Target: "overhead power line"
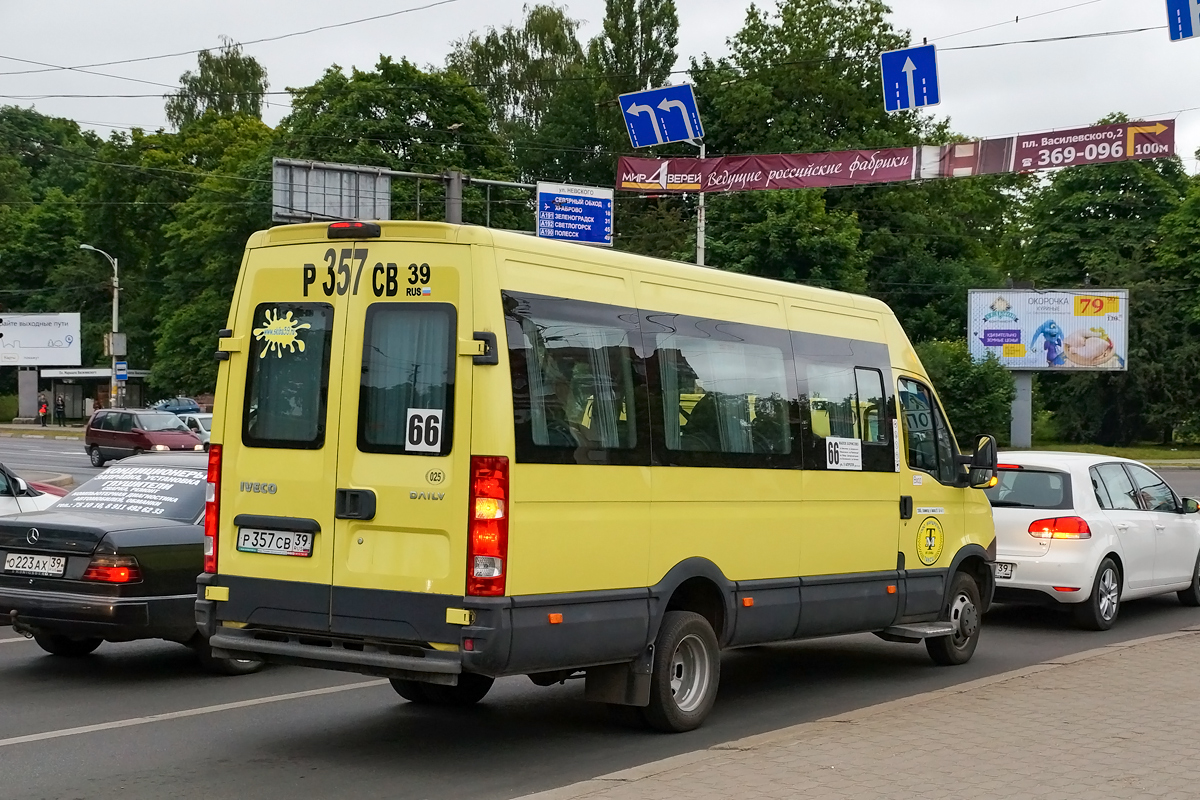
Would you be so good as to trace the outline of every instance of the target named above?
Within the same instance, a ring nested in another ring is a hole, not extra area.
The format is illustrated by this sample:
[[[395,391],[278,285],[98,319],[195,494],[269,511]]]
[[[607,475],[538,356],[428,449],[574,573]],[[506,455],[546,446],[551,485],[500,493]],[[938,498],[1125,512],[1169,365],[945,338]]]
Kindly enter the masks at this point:
[[[1034,39],[1014,40],[944,48],[942,52],[969,50],[1028,44],[1040,44],[1126,35],[1164,29],[1168,26],[1147,27]],[[69,99],[129,99],[161,97],[161,94],[131,94],[58,93],[54,94],[19,95],[1,94],[0,98],[15,100]],[[531,85],[577,81],[588,81],[638,77],[632,74],[601,74],[597,75],[536,78],[514,82],[521,85]],[[820,58],[779,61],[766,65],[765,70],[780,67],[841,61],[867,60],[841,56],[829,56]],[[674,70],[667,74],[687,74],[728,71],[731,66],[718,66],[709,68]],[[414,84],[364,88],[363,91],[399,91],[425,87]],[[290,95],[295,93],[285,90],[254,92],[260,96]],[[487,88],[506,81],[465,83],[472,88]],[[445,2],[455,2],[458,0],[441,0]]]
[[[236,44],[244,46],[276,41],[302,36],[317,32],[355,25],[379,20],[459,2],[461,0],[437,0],[422,5],[358,19],[324,25],[304,30],[274,36],[242,41]],[[73,66],[51,67],[41,69],[1,72],[0,75],[17,75],[32,74],[65,70],[77,70],[133,63],[137,63],[192,55],[220,48],[217,46],[142,57],[124,59]]]
[[[955,33],[929,39],[928,41],[934,42],[993,28],[1011,24],[1017,24],[1022,18],[1027,20],[1045,16],[1098,3],[1105,0],[1087,0],[1070,5],[1023,16],[1019,16],[999,22]]]

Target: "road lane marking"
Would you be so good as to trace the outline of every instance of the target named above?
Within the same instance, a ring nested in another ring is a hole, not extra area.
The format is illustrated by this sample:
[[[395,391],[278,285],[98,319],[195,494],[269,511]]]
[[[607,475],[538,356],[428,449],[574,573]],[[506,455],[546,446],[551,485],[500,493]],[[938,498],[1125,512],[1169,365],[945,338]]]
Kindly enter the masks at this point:
[[[319,689],[309,690],[164,713],[103,723],[0,739],[0,748],[10,746],[147,724],[257,706],[289,700],[333,694],[358,689],[376,687],[389,684],[387,678]]]
[[[0,645],[11,643],[23,642],[32,641],[32,639],[28,639],[24,637],[18,637],[14,638],[8,638],[0,639]]]

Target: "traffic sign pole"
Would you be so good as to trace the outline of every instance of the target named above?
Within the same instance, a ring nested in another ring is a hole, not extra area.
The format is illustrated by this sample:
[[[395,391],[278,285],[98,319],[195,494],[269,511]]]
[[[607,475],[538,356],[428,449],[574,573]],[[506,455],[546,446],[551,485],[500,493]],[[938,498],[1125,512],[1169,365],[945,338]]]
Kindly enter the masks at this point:
[[[696,263],[701,266],[705,266],[705,239],[706,231],[705,227],[706,223],[705,216],[705,192],[700,190],[698,199],[697,230]],[[701,163],[706,158],[706,147],[702,140],[700,146],[700,155]],[[703,175],[703,168],[701,168],[701,175]]]

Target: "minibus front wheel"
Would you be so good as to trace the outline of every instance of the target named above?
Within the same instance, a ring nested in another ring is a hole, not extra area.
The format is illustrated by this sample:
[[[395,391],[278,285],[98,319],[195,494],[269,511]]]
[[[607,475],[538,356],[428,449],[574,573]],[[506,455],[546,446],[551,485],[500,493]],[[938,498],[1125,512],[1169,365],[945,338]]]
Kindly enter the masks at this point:
[[[951,635],[924,639],[928,653],[936,664],[944,666],[960,665],[970,660],[978,644],[981,626],[981,601],[977,581],[969,574],[959,570],[953,580],[948,611],[948,620],[955,628]]]
[[[670,611],[665,614],[655,642],[649,704],[643,711],[644,718],[654,728],[668,732],[682,732],[692,730],[701,725],[715,703],[720,671],[719,645],[709,622],[700,614],[684,611]]]

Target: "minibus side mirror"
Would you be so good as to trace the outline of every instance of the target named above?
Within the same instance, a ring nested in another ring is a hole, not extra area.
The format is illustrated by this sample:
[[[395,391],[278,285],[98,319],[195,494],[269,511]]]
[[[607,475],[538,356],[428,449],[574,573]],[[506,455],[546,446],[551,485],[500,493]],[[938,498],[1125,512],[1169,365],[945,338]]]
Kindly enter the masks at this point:
[[[967,466],[968,474],[960,478],[960,482],[972,488],[989,488],[995,484],[998,466],[998,449],[995,437],[984,434],[976,437],[974,449],[970,456],[958,456],[958,462]]]

